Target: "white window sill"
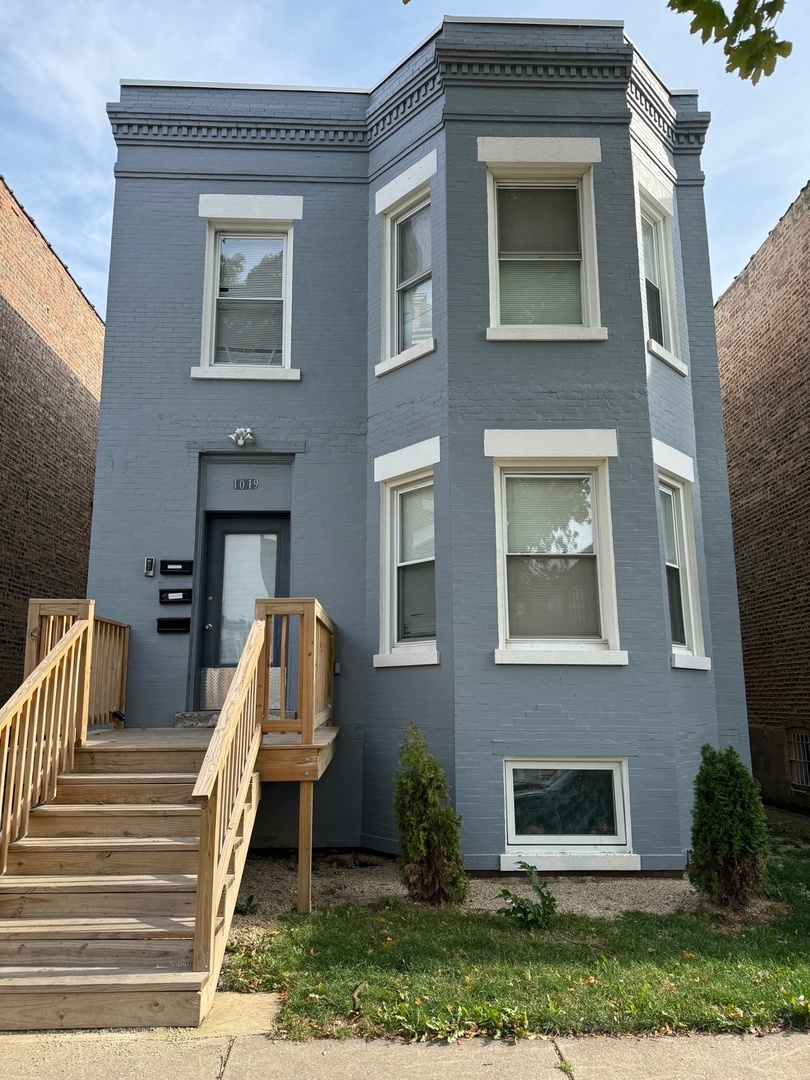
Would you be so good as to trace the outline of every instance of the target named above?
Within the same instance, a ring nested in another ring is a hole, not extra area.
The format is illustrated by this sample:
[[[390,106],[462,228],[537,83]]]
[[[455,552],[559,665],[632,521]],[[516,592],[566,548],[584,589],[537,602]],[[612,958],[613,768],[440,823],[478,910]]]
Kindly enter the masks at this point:
[[[300,381],[301,377],[300,369],[285,368],[281,367],[236,365],[223,365],[191,367],[190,374],[192,379],[241,380],[294,381]]]
[[[541,871],[577,871],[581,872],[626,870],[637,871],[641,869],[641,856],[628,851],[590,850],[585,852],[563,851],[556,849],[543,850],[540,846],[530,848],[514,849],[508,854],[500,855],[500,871],[516,871],[521,869],[519,862],[526,862]]]
[[[436,347],[435,340],[431,338],[416,344],[400,353],[381,362],[375,366],[375,376],[379,377],[391,371],[406,365],[418,359],[435,351]]]
[[[439,665],[440,656],[436,648],[433,646],[421,648],[406,648],[391,652],[373,655],[373,667],[380,668]]]
[[[623,650],[585,649],[510,648],[494,650],[495,664],[563,665],[616,666],[627,666],[629,662],[628,652]]]
[[[688,653],[673,650],[671,657],[671,665],[673,668],[706,671],[711,670],[711,658],[704,656],[698,656]]]
[[[661,360],[683,376],[688,376],[689,370],[687,366],[677,357],[654,340],[649,339],[646,346],[649,353]]]
[[[608,337],[608,331],[606,327],[571,325],[502,325],[488,327],[486,331],[486,339],[490,341],[605,341]]]

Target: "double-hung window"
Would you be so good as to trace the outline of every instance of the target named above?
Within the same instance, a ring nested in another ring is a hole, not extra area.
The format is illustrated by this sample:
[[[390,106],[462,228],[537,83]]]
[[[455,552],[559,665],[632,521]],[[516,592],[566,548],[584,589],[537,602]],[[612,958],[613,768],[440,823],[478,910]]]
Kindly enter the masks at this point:
[[[286,235],[237,235],[221,233],[217,237],[217,275],[214,354],[213,364],[264,365],[282,366],[284,335],[285,274],[284,270]]]
[[[294,222],[303,217],[303,197],[293,196],[211,194],[199,196],[199,215],[207,219],[206,260],[200,365],[191,369],[192,379],[300,379],[300,371],[291,367],[292,238]]]
[[[640,196],[641,212],[640,218],[643,284],[647,326],[647,350],[682,374],[688,374],[687,366],[678,358],[679,346],[674,285],[674,266],[672,250],[672,219],[663,208],[642,192]]]
[[[668,632],[671,643],[671,661],[673,667],[707,670],[711,667],[710,659],[705,656],[701,621],[691,495],[695,469],[691,458],[658,440],[653,440],[653,456],[657,468],[661,551],[664,570]]]
[[[595,506],[592,473],[517,473],[505,472],[503,476],[506,520],[506,570],[508,639],[584,638],[601,639],[596,553],[594,539]]]
[[[394,489],[396,520],[395,531],[396,553],[396,589],[395,602],[397,631],[396,644],[435,640],[436,634],[434,517],[434,495],[432,479],[411,486]]]
[[[489,340],[605,340],[608,330],[601,328],[597,264],[593,166],[602,159],[599,139],[559,138],[517,138],[483,137],[478,139],[478,159],[486,163],[488,190],[490,301],[490,324],[486,335]]]
[[[381,358],[374,370],[378,377],[428,354],[434,350],[431,202],[430,198],[431,178],[437,171],[437,153],[434,149],[377,191],[375,197],[375,210],[380,219],[382,238],[381,322]]]
[[[431,340],[433,335],[432,320],[431,229],[430,204],[426,203],[394,220],[395,243],[394,262],[395,299],[392,306],[395,310],[395,319],[392,328],[394,353],[400,354]]]
[[[505,182],[497,184],[498,282],[500,324],[511,325],[581,325],[583,320],[582,257],[580,234],[579,190],[577,185],[558,186],[532,186]]]
[[[437,620],[435,573],[434,487],[433,466],[439,461],[440,445],[438,437],[377,457],[374,463],[375,480],[380,483],[381,514],[380,585],[380,648],[374,659],[374,667],[386,667],[437,664],[439,660],[436,644]]]
[[[619,647],[607,457],[616,455],[616,433],[612,430],[488,430],[485,434],[485,455],[495,458],[497,571],[498,575],[499,642],[495,657],[496,663],[626,665],[629,657]]]

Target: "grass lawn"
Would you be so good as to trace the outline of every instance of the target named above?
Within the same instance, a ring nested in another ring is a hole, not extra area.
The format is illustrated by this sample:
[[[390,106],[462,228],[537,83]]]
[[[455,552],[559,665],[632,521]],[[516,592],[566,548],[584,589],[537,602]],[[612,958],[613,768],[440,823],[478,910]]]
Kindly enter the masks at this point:
[[[500,916],[426,909],[396,899],[366,907],[349,906],[308,916],[288,915],[279,928],[229,949],[220,988],[245,991],[280,990],[285,997],[278,1030],[291,1038],[389,1035],[410,1038],[455,1038],[474,1034],[517,1038],[532,1034],[711,1032],[741,1032],[810,1027],[810,820],[775,812],[769,815],[775,854],[769,866],[769,902],[740,917],[709,910],[660,916],[630,912],[615,921],[559,914],[550,930],[527,930]]]

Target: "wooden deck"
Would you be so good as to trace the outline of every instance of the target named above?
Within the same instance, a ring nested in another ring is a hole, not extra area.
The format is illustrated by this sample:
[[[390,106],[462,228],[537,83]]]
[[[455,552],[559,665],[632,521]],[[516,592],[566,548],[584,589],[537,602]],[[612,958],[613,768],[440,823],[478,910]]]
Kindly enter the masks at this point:
[[[185,772],[189,762],[207,749],[214,729],[206,728],[126,728],[118,730],[93,730],[89,732],[86,746],[76,751],[76,769],[80,770],[82,761],[90,761],[96,771],[125,772],[129,755],[153,751],[167,773]],[[269,732],[263,735],[257,761],[257,769],[262,782],[296,781],[315,781],[321,777],[334,756],[336,742],[340,729],[332,726],[321,726],[315,730],[313,744],[303,744],[298,733]]]

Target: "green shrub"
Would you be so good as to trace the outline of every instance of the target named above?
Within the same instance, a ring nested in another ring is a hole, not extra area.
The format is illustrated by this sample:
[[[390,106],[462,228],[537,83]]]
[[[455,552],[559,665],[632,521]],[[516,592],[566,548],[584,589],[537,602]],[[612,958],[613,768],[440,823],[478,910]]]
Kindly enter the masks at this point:
[[[547,884],[540,878],[536,868],[525,862],[519,862],[520,868],[526,871],[537,900],[517,896],[507,889],[502,889],[499,894],[506,902],[507,906],[499,909],[497,913],[508,917],[528,928],[544,929],[550,925],[556,913],[556,901]]]
[[[437,905],[462,902],[467,895],[469,886],[459,848],[459,833],[461,821],[450,804],[447,781],[441,765],[428,751],[425,738],[412,722],[405,730],[405,736],[400,748],[394,807],[400,847],[399,865],[409,896],[416,901]]]
[[[695,801],[692,832],[692,857],[688,876],[694,886],[716,904],[731,907],[742,907],[762,883],[766,859],[769,849],[764,811],[757,783],[732,747],[719,751],[707,743],[701,749],[702,761],[695,780]]]

